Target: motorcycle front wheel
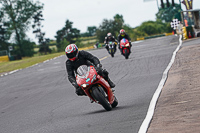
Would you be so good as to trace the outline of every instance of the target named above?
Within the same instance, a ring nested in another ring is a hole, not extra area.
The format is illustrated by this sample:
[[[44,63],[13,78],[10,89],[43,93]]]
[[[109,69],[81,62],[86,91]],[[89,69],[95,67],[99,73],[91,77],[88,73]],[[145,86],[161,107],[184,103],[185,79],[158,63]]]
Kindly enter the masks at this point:
[[[111,56],[112,57],[114,57],[114,53],[112,51]]]
[[[105,110],[109,111],[112,110],[112,107],[107,98],[105,95],[106,94],[102,94],[102,90],[101,92],[98,87],[94,87],[92,92],[95,99],[103,106]]]
[[[114,108],[118,105],[118,101],[116,97],[114,95],[115,99],[114,101],[111,105],[113,109]]]
[[[125,59],[128,59],[129,54],[128,53],[127,49],[125,49]]]
[[[110,53],[111,57],[114,57],[114,52],[113,48],[110,48],[109,51],[109,55]]]

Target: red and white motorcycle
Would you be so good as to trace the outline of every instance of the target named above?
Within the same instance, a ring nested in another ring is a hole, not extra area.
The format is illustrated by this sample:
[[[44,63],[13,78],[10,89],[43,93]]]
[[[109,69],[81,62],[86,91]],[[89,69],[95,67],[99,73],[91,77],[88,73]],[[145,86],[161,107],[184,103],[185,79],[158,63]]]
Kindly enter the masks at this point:
[[[80,86],[88,97],[95,102],[101,105],[108,111],[113,110],[111,109],[115,107],[118,105],[118,101],[111,89],[109,84],[108,83],[103,77],[98,74],[94,66],[81,65],[77,70],[76,80],[78,85]]]
[[[130,54],[130,47],[131,49],[129,41],[127,39],[123,38],[120,42],[120,48],[122,51],[122,53],[125,57],[125,59],[129,59],[128,58]]]

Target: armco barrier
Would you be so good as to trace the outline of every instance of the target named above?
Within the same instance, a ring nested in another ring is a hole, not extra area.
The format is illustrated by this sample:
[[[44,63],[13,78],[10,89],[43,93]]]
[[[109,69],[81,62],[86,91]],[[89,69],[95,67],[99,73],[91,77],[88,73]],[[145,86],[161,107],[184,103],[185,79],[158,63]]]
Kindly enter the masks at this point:
[[[162,35],[156,35],[152,36],[144,37],[144,39],[149,39],[159,37],[165,36],[165,34],[160,34]]]
[[[92,49],[94,48],[94,46],[90,46],[90,47],[79,48],[79,50],[83,50]]]
[[[137,41],[144,40],[144,36],[143,38],[137,38]]]
[[[166,36],[173,35],[173,33],[163,33],[165,34],[156,35],[145,37],[135,39],[138,41],[148,39],[159,37]]]
[[[173,35],[173,33],[165,33],[165,36]]]
[[[9,61],[9,57],[7,56],[0,56],[0,62],[5,62]]]
[[[186,27],[182,27],[183,35],[183,40],[184,40],[188,39]]]

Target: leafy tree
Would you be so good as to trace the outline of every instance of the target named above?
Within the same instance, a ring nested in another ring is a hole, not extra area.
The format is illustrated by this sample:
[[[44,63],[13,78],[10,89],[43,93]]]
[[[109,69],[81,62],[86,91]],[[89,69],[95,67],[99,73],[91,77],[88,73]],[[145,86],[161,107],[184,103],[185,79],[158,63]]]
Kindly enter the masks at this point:
[[[58,51],[63,51],[63,47],[64,49],[68,44],[75,43],[78,39],[80,36],[80,30],[77,29],[72,27],[73,22],[72,22],[68,20],[66,20],[65,25],[62,29],[57,31],[57,35],[55,36],[57,44]]]
[[[31,40],[22,40],[22,49],[24,52],[23,51],[23,56],[25,56],[32,57],[34,54],[34,44],[36,43],[29,41]]]
[[[157,25],[156,22],[152,21],[145,21],[147,22],[143,22],[138,28],[139,31],[143,31],[144,32],[148,35],[152,35],[158,33]]]
[[[72,26],[73,22],[70,22],[68,19],[65,24],[65,27],[63,28],[64,38],[68,41],[70,42],[68,43],[73,43],[77,42],[73,39],[78,38],[80,37],[80,30],[76,29],[77,28],[72,28]]]
[[[148,21],[144,22],[138,27],[135,29],[139,32],[147,34],[144,36],[147,36],[159,34],[167,32],[171,32],[171,28],[169,24],[168,26],[169,23],[164,23],[160,20],[156,20],[158,21]]]
[[[71,44],[65,39],[64,39],[58,43],[56,44],[58,45],[56,45],[59,52],[60,52],[64,50],[68,44]]]
[[[131,39],[134,39],[131,41],[136,41],[138,39],[136,38],[141,38],[147,36],[149,36],[143,31],[141,31],[136,28],[135,29],[134,27],[133,32],[134,33],[130,34]]]
[[[83,37],[89,37],[91,35],[87,32],[83,33],[81,33],[80,36]]]
[[[110,20],[104,19],[102,23],[99,27],[96,32],[98,40],[101,42],[103,42],[105,37],[107,34],[107,33],[111,32],[114,36],[117,36],[118,35],[120,30],[123,26],[124,20],[123,21],[123,16],[118,14],[117,13],[114,17],[114,20]]]
[[[89,36],[94,36],[96,32],[97,28],[96,26],[90,26],[92,27],[88,27],[87,30],[89,34]]]
[[[6,36],[5,38],[6,31],[4,27],[3,29],[3,25],[0,25],[0,49],[3,50],[7,50],[8,46],[8,44],[6,42]]]
[[[107,34],[107,33],[111,32],[113,34],[112,30],[113,26],[113,20],[110,20],[104,19],[102,23],[99,27],[96,32],[98,40],[101,42],[103,42],[105,37]]]
[[[83,33],[81,33],[81,37],[87,37],[94,36],[96,33],[97,27],[95,26],[91,26],[87,28],[87,32]]]
[[[45,43],[44,41],[43,44],[40,45],[39,51],[42,55],[44,53],[46,56],[47,52],[50,53],[53,51],[50,49],[48,43],[50,42],[46,41],[49,39],[46,39]]]
[[[180,5],[175,3],[175,5],[173,6],[168,7],[170,8],[160,8],[157,14],[156,13],[157,20],[162,20],[164,22],[171,22],[175,15],[176,15],[181,12],[181,10]],[[167,5],[165,2],[165,7],[167,7]]]
[[[36,29],[32,32],[36,34],[36,36],[38,39],[39,44],[42,44],[44,41],[44,37],[45,33],[43,31],[42,33],[41,27],[43,27],[43,25],[41,25],[41,21],[45,20],[41,17],[43,17],[42,12],[43,11],[39,11],[33,16],[34,22],[34,24],[32,26],[33,29]]]
[[[32,26],[33,29],[36,29],[32,32],[35,33],[37,38],[38,38],[38,43],[39,41],[40,47],[39,52],[42,53],[48,54],[47,53],[47,52],[51,53],[51,49],[49,47],[50,40],[49,38],[45,38],[45,33],[44,31],[43,33],[41,28],[44,26],[41,24],[41,21],[45,20],[41,17],[43,17],[42,12],[43,11],[38,11],[34,16],[33,15],[34,23]]]
[[[9,46],[8,40],[10,39],[10,35],[11,35],[9,31],[8,30],[8,25],[9,27],[8,23],[3,22],[4,14],[1,10],[0,13],[0,49],[3,50],[7,50],[8,48],[8,44]]]
[[[6,36],[6,27],[5,29],[3,25],[5,24],[1,24],[1,19],[0,21],[0,39],[1,41],[5,41],[6,39],[5,34]]]
[[[124,21],[123,16],[118,14],[117,13],[114,17],[114,20],[120,24],[121,25],[123,25]]]
[[[34,14],[34,13],[43,8],[43,4],[42,6],[38,1],[36,2],[35,2],[32,0],[2,0],[0,1],[0,5],[1,7],[0,12],[4,14],[4,22],[10,24],[8,30],[12,33],[13,33],[15,37],[14,36],[15,41],[18,46],[19,50],[19,54],[23,56],[25,55],[24,53],[26,49],[22,49],[23,41],[26,40],[26,31],[28,30],[32,17]]]
[[[140,33],[142,32],[135,30],[133,30],[135,29],[130,26],[126,24],[123,26],[123,28],[129,36],[131,38],[131,42],[132,41],[136,40],[138,36],[144,36],[144,34],[141,34],[145,32]]]
[[[119,33],[120,29],[124,28],[125,24],[124,25],[124,20],[122,15],[116,14],[114,17],[113,27],[114,25],[113,29],[115,33],[116,37]],[[127,25],[126,27],[128,28],[130,26]]]

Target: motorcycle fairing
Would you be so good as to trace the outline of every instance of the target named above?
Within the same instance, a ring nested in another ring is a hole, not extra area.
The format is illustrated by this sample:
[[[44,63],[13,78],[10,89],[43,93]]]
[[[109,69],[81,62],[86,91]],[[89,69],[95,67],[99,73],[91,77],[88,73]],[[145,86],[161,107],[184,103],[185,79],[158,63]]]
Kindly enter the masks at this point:
[[[87,69],[85,66],[81,67],[80,66],[80,71],[78,67],[77,72],[81,72],[77,74],[76,79],[78,85],[83,89],[86,94],[87,95],[93,100],[96,102],[97,102],[93,97],[91,94],[93,87],[93,86],[98,87],[102,87],[108,96],[108,100],[110,103],[111,105],[114,101],[114,96],[111,89],[109,84],[108,83],[102,76],[98,75],[98,74],[95,69],[94,66],[87,66]],[[95,80],[91,80],[93,79],[94,76],[95,78]],[[83,85],[84,84],[87,86],[83,87]],[[83,75],[78,75],[81,74]]]
[[[124,55],[125,53],[125,49],[127,49],[127,53],[129,53],[129,48],[124,48],[122,50]]]

